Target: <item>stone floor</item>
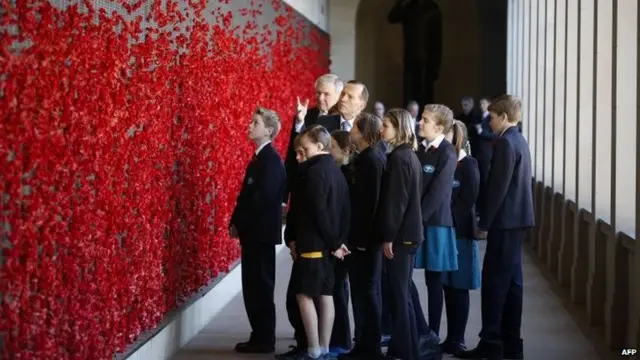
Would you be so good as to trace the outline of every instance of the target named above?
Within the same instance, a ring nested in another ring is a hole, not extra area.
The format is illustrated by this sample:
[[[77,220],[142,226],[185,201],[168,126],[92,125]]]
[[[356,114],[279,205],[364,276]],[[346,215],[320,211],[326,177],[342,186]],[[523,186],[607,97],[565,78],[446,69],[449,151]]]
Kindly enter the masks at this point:
[[[522,333],[525,340],[525,355],[527,359],[542,360],[566,360],[570,359],[591,360],[601,360],[594,349],[563,306],[561,300],[551,289],[547,282],[529,256],[525,255],[524,273],[525,285],[523,324]],[[242,295],[238,294],[232,302],[215,318],[184,348],[172,360],[197,360],[220,359],[230,360],[243,359],[273,359],[273,355],[243,355],[234,353],[233,348],[236,343],[247,339],[249,327],[244,310]],[[285,248],[278,256],[276,299],[278,316],[277,337],[277,352],[284,352],[292,343],[292,331],[287,320],[284,302],[285,293],[290,271],[291,261]],[[467,344],[473,346],[477,341],[477,335],[481,328],[480,307],[480,291],[472,291],[471,308],[467,332]],[[423,289],[421,296],[425,310],[426,289],[422,271],[416,271],[414,277],[419,289]],[[446,334],[446,320],[443,315],[442,334]]]

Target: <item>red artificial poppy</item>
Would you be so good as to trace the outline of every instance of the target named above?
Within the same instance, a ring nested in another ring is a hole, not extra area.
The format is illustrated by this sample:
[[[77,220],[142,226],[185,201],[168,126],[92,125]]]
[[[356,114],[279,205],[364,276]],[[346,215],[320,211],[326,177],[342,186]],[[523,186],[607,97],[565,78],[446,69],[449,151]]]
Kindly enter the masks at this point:
[[[0,184],[0,274],[2,359],[109,359],[137,339],[140,334],[155,327],[163,317],[228,268],[239,256],[238,244],[227,236],[228,222],[252,148],[246,137],[249,118],[259,104],[280,113],[285,135],[291,130],[295,96],[313,98],[313,80],[328,70],[329,43],[326,34],[305,25],[291,9],[274,0],[246,1],[248,8],[229,13],[230,0],[220,0],[220,7],[212,11],[203,1],[150,1],[112,0],[107,8],[88,0],[57,8],[46,0],[3,1],[0,24],[0,156],[3,168]],[[257,20],[269,5],[277,14],[270,26],[259,26]],[[280,135],[274,144],[282,154],[286,148],[287,136]]]

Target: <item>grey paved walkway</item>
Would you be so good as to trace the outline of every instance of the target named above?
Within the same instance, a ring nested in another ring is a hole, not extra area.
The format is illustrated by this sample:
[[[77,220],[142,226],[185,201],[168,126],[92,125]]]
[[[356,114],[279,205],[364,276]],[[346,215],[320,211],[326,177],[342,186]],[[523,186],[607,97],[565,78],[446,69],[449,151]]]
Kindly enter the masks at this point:
[[[525,255],[524,275],[525,283],[525,296],[523,320],[523,337],[525,341],[525,358],[535,360],[600,360],[594,349],[576,325],[556,294],[551,289],[545,279],[526,253]],[[238,294],[234,300],[208,325],[199,333],[197,337],[176,355],[172,360],[196,360],[219,359],[231,360],[250,359],[273,359],[273,355],[242,355],[234,353],[233,348],[236,343],[247,339],[249,327],[244,310],[242,295]],[[277,333],[277,352],[286,351],[289,345],[293,344],[292,331],[287,320],[284,299],[290,271],[291,261],[285,248],[278,256],[276,299],[278,316]],[[481,328],[480,309],[480,291],[473,291],[471,299],[471,308],[466,341],[472,347],[477,341],[477,335]],[[414,277],[419,289],[422,289],[421,298],[425,309],[426,290],[422,271],[416,271]],[[446,334],[446,320],[443,315],[442,334]]]

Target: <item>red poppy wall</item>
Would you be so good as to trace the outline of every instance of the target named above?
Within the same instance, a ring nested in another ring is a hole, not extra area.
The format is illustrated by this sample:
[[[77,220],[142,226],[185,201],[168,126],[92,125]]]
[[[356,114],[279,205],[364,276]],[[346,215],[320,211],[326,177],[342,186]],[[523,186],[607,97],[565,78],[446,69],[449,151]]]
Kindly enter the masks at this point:
[[[283,120],[283,134],[290,132],[296,95],[313,98],[313,80],[328,70],[328,38],[278,0],[209,0],[110,0],[73,1],[1,0],[0,7],[0,291],[1,300],[0,331],[1,359],[110,359],[145,331],[154,328],[159,321],[238,258],[238,245],[227,236],[228,221],[252,147],[247,138],[248,120],[258,104],[276,110]],[[274,143],[283,154],[287,135],[282,135]]]

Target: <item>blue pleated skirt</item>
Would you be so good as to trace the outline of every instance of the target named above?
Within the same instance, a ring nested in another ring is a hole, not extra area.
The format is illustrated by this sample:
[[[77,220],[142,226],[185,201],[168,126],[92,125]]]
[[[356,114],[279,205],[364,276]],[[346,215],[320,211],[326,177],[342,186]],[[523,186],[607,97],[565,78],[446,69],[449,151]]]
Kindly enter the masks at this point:
[[[458,254],[458,271],[444,272],[442,275],[443,284],[458,289],[466,289],[470,290],[479,289],[481,282],[481,278],[479,252],[477,241],[464,239],[456,239]]]
[[[441,272],[458,270],[458,252],[454,227],[434,226],[425,226],[425,241],[418,247],[415,259],[415,268]]]

